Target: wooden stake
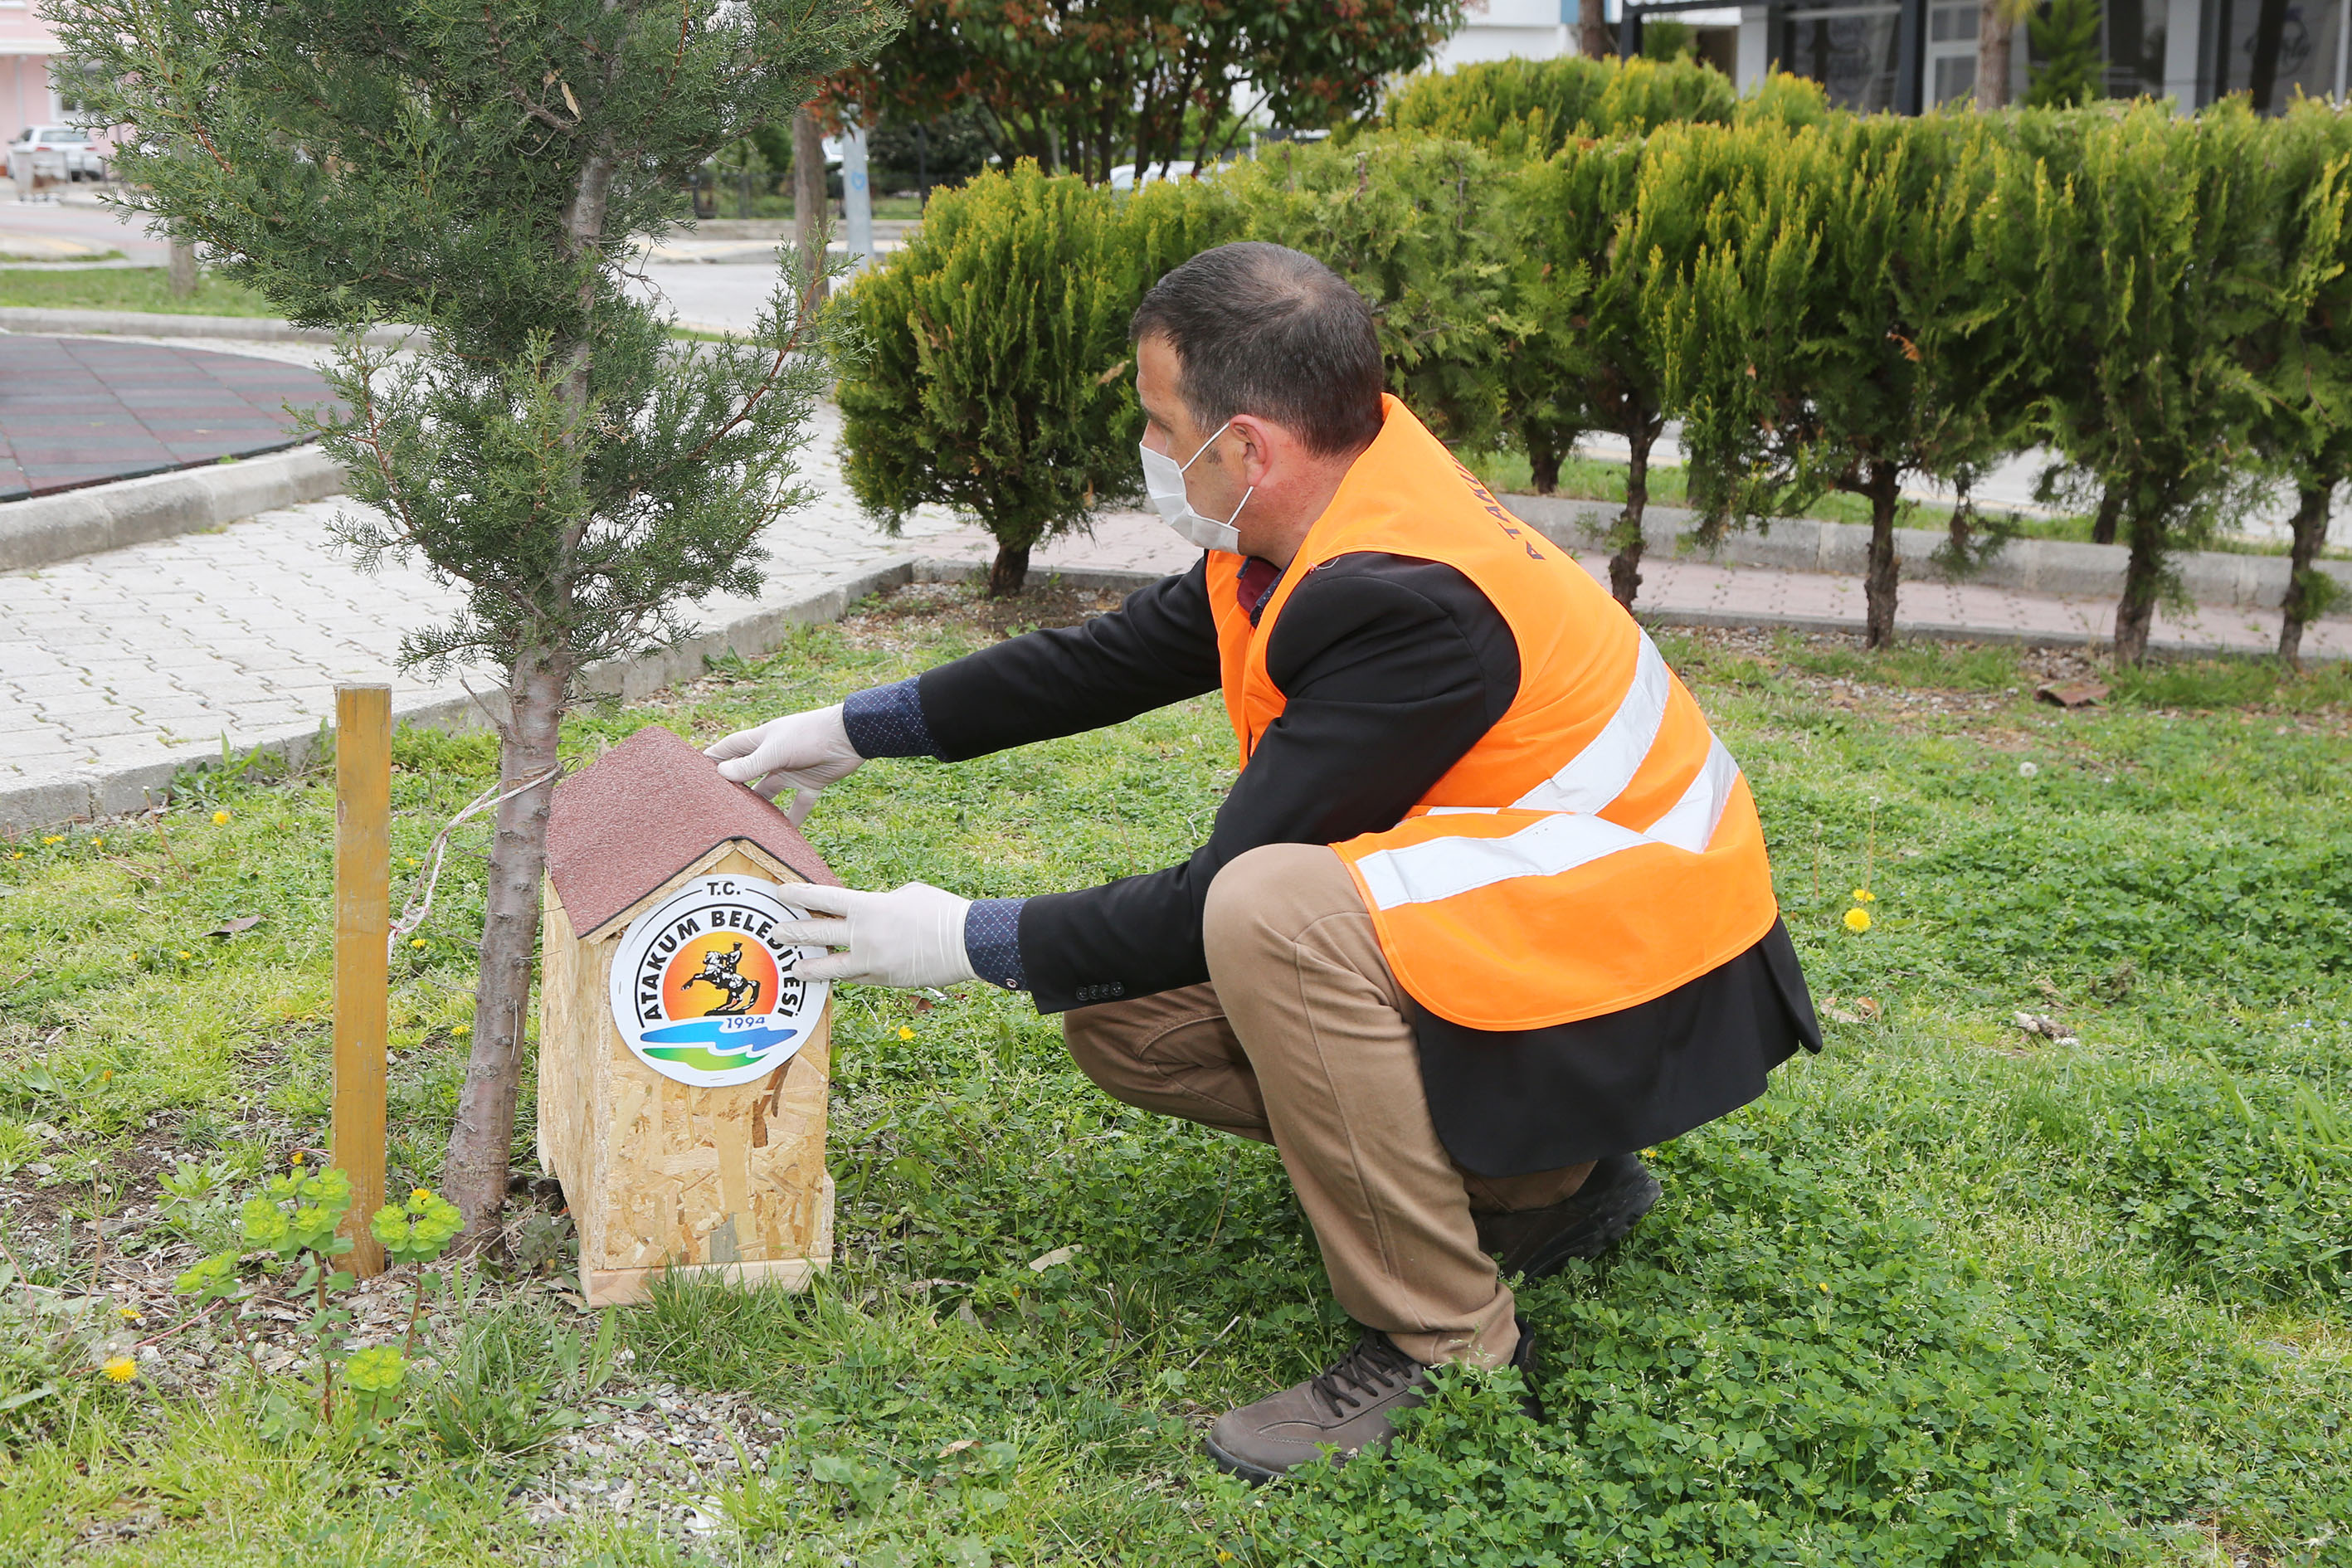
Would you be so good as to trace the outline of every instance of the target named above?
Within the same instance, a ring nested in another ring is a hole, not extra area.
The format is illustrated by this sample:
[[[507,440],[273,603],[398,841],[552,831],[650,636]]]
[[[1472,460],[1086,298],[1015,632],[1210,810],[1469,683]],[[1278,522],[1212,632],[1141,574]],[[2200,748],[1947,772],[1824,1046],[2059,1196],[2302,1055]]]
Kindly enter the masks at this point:
[[[383,1250],[368,1226],[385,1198],[389,878],[390,688],[380,684],[337,688],[335,908],[334,1077],[331,1159],[350,1179],[352,1202],[342,1232],[356,1243],[345,1264],[359,1278],[373,1277],[384,1268]]]

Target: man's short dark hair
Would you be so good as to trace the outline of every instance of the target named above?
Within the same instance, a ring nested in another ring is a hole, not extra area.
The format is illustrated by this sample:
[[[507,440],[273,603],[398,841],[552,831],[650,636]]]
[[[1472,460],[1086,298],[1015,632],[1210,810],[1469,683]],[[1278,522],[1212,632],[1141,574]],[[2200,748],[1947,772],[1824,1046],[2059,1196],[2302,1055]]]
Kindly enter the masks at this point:
[[[1219,426],[1240,413],[1257,415],[1294,431],[1315,453],[1349,453],[1370,443],[1381,428],[1382,365],[1371,310],[1360,293],[1322,262],[1295,250],[1265,242],[1236,242],[1202,252],[1164,275],[1130,319],[1131,342],[1160,335],[1168,341],[1181,367],[1183,402],[1202,430]]]

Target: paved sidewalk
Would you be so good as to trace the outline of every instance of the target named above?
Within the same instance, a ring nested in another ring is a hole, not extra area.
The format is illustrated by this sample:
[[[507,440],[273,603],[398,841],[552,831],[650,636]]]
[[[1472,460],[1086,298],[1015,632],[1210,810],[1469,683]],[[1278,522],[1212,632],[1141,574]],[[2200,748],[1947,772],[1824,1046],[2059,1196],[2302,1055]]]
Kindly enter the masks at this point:
[[[179,764],[263,745],[299,745],[328,716],[338,681],[391,680],[397,711],[436,722],[460,720],[469,700],[461,681],[430,683],[394,673],[402,633],[443,619],[459,596],[414,566],[365,576],[330,547],[327,525],[341,503],[328,501],[274,511],[211,533],[192,534],[0,577],[0,826],[24,826],[133,808]],[[983,533],[933,512],[911,521],[903,539],[884,538],[860,513],[834,465],[838,419],[825,408],[812,433],[809,475],[820,499],[771,530],[768,581],[758,597],[714,601],[701,610],[700,626],[750,647],[772,647],[782,621],[813,619],[922,557],[977,568],[994,552]],[[1659,620],[1859,630],[1863,592],[1854,578],[1656,558],[1645,564],[1641,611]],[[1903,627],[2062,642],[2102,639],[2113,617],[2108,602],[1918,582],[1905,584]],[[1034,573],[1091,571],[1134,576],[1183,569],[1195,555],[1152,517],[1127,512],[1037,552]],[[2273,614],[2211,610],[2158,622],[2158,643],[2209,650],[2264,651],[2276,637]],[[2305,637],[2313,656],[2352,656],[2352,621],[2322,621]],[[697,650],[634,671],[631,692],[699,666]],[[1606,575],[1601,554],[1580,554],[1589,570]],[[494,677],[476,671],[475,689],[493,689]]]

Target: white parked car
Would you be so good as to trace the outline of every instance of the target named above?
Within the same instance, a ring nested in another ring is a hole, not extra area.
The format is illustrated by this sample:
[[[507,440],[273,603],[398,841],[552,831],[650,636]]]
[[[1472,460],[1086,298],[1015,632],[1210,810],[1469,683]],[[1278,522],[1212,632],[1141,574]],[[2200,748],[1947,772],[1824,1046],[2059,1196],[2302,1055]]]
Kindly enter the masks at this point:
[[[1161,163],[1155,163],[1145,168],[1139,177],[1135,163],[1118,164],[1110,172],[1108,185],[1116,192],[1129,192],[1159,180],[1177,180],[1192,177],[1196,164],[1191,160],[1175,160]]]
[[[71,126],[49,125],[26,127],[7,149],[12,167],[20,154],[29,158],[31,172],[42,178],[72,182],[102,180],[105,176],[103,151],[85,131]]]

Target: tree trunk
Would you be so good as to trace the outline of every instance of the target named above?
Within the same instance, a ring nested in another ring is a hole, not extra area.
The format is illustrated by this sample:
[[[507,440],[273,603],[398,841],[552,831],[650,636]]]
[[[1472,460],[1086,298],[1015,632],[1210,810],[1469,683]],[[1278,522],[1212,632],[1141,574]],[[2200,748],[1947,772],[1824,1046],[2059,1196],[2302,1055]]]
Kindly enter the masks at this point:
[[[1874,463],[1869,466],[1865,489],[1872,505],[1872,528],[1865,578],[1865,647],[1885,650],[1895,643],[1899,570],[1894,537],[1898,499],[1899,468],[1892,463]]]
[[[2114,639],[2116,661],[2126,667],[2139,665],[2147,655],[2163,563],[2161,542],[2163,519],[2135,514],[2126,519],[2128,552],[2125,580],[2115,619]]]
[[[1977,110],[1990,111],[2008,106],[2014,24],[2008,0],[1981,0],[1978,36],[1975,103]]]
[[[2310,576],[2328,531],[2332,486],[2298,483],[2299,504],[2291,524],[2290,579],[2282,602],[2282,621],[2278,650],[2280,658],[2293,668],[2300,669],[2300,641],[2311,612]]]
[[[478,1247],[495,1237],[501,1223],[539,928],[541,882],[544,868],[551,778],[500,803],[496,815],[470,1057],[444,1166],[442,1188],[465,1215],[467,1242]],[[501,743],[501,792],[550,772],[558,761],[558,740],[571,672],[561,656],[539,648],[518,657],[509,679],[510,712]]]
[[[174,299],[186,299],[195,292],[198,282],[198,272],[194,246],[190,242],[174,240],[170,245],[168,276],[170,293]]]
[[[1538,496],[1550,496],[1556,494],[1562,460],[1562,453],[1547,434],[1530,432],[1526,436],[1533,491]]]
[[[1638,570],[1644,550],[1643,524],[1647,496],[1647,471],[1651,451],[1663,428],[1663,420],[1639,421],[1629,434],[1629,458],[1625,502],[1608,537],[1615,549],[1608,563],[1612,595],[1621,605],[1631,611],[1643,579]]]
[[[1030,559],[1030,547],[1001,544],[991,566],[988,580],[988,595],[992,598],[1007,597],[1019,593],[1024,584]]]
[[[2094,521],[2091,541],[2094,544],[2111,545],[2116,542],[2118,523],[2125,497],[2122,488],[2111,485],[2104,489]]]
[[[1615,53],[1614,40],[1606,19],[1605,0],[1580,0],[1579,14],[1579,51],[1587,58],[1600,59],[1612,58]]]
[[[478,1250],[496,1243],[502,1217],[539,927],[541,882],[544,868],[548,808],[572,669],[568,647],[534,639],[515,651],[508,674],[509,711],[501,736],[500,793],[517,792],[499,803],[489,860],[471,1051],[445,1163],[444,1187],[465,1218],[462,1245]],[[572,258],[587,255],[602,239],[614,168],[612,158],[595,153],[583,163],[560,242]],[[575,417],[583,417],[592,402],[593,314],[598,297],[594,276],[583,277],[576,300],[583,317],[578,336],[563,350],[564,374],[557,395]],[[547,591],[558,610],[570,608],[573,564],[591,519],[573,520],[555,544]]]
[[[819,129],[810,110],[803,106],[793,114],[794,241],[812,303],[822,303],[827,297],[828,287],[824,273],[824,242],[829,228],[824,154]]]

